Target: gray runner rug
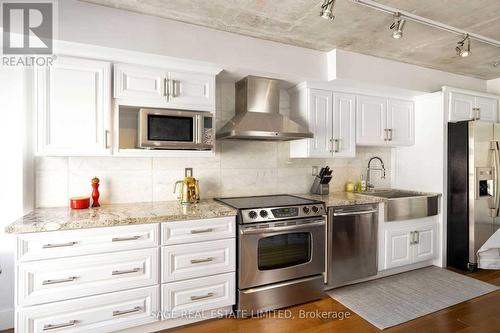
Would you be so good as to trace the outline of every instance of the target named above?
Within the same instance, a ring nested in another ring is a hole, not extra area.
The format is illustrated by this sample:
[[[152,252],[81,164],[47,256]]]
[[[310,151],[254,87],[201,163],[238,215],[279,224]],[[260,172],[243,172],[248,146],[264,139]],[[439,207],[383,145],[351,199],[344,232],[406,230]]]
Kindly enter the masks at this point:
[[[457,304],[500,289],[496,286],[437,267],[428,267],[375,280],[339,288],[326,292],[329,296],[342,304],[372,324],[380,329],[386,329]]]

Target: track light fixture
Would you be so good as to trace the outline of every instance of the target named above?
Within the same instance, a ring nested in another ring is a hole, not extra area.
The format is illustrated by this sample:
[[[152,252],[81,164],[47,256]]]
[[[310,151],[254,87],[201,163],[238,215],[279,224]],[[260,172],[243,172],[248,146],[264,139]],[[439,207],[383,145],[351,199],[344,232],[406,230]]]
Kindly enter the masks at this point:
[[[457,55],[459,55],[461,57],[468,57],[471,53],[471,47],[470,38],[468,34],[465,34],[465,35],[463,39],[457,43],[456,49]]]
[[[320,16],[325,19],[334,20],[335,18],[334,14],[333,13],[333,8],[335,4],[335,0],[324,0],[324,2],[321,8]]]
[[[395,39],[399,39],[403,37],[403,31],[406,20],[402,18],[401,19],[401,14],[398,12],[394,14],[394,21],[390,27],[390,30],[394,31],[393,32],[392,37]]]

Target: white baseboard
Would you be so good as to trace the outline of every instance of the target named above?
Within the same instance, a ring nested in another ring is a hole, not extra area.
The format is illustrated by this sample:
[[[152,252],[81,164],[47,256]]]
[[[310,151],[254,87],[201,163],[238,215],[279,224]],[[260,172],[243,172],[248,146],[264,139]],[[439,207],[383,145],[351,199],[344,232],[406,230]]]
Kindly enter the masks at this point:
[[[3,330],[14,328],[14,309],[3,309],[5,310],[0,310],[0,331]]]

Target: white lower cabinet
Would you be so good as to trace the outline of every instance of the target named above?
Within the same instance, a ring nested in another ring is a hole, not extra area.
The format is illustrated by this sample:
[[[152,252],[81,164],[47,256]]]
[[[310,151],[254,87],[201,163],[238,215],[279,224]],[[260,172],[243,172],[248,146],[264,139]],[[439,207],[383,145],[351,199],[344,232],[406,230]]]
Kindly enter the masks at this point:
[[[113,332],[158,321],[154,314],[160,310],[159,303],[159,285],[143,288],[84,298],[18,309],[16,313],[16,332],[23,333],[69,332],[79,332],[98,333]]]
[[[167,317],[173,318],[186,315],[190,313],[215,309],[235,304],[235,272],[194,279],[169,283],[162,285],[162,314]]]
[[[68,332],[109,332],[134,330],[148,332],[187,324],[201,320],[188,315],[202,311],[227,309],[235,303],[235,272],[236,250],[235,216],[217,218],[139,225],[79,230],[24,234],[19,235],[17,241],[16,286],[16,332],[25,333]]]
[[[18,304],[22,306],[39,304],[117,291],[159,284],[158,277],[159,259],[158,248],[149,249],[87,256],[22,263],[18,265]]]
[[[437,254],[437,245],[438,237],[437,233],[438,227],[436,223],[426,224],[425,223],[402,227],[389,227],[385,232],[385,269],[389,269],[412,264],[434,259]],[[398,224],[396,222],[392,224]]]
[[[193,278],[203,276],[235,271],[235,257],[236,259],[235,238],[206,242],[168,246],[162,248],[162,283],[178,280]]]
[[[18,249],[17,261],[28,261],[96,254],[101,253],[159,247],[159,224],[150,224],[112,227],[77,230],[58,231],[45,233],[32,233],[19,235],[17,239]]]

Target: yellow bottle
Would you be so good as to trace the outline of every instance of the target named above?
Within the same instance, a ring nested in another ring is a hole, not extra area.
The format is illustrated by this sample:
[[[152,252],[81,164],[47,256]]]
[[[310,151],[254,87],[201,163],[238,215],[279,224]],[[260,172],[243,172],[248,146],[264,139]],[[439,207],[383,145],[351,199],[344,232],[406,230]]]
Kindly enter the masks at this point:
[[[354,192],[355,187],[354,183],[350,180],[346,182],[345,189],[346,192]]]

